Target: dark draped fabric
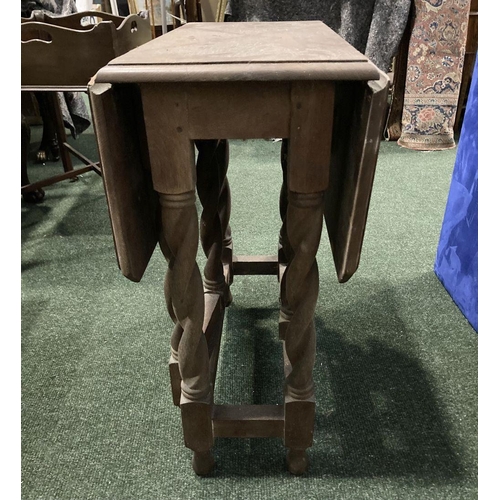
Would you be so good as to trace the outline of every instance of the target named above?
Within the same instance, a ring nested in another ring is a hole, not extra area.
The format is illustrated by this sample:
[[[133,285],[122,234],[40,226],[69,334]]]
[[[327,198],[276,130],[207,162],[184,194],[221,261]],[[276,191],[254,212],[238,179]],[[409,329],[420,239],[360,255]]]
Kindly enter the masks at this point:
[[[408,18],[411,0],[253,0],[229,0],[226,12],[230,16],[229,21],[284,21],[321,20],[367,57],[383,71],[388,72],[391,66],[392,58],[396,52],[403,34]]]
[[[78,12],[77,11],[75,0],[21,0],[21,17],[29,17],[34,10],[42,10],[61,15],[67,15]]]

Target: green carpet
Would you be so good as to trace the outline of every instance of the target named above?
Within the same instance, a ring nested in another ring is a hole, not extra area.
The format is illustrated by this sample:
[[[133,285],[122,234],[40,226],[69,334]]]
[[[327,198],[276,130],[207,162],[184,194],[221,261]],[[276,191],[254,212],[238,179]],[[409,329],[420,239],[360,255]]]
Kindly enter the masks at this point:
[[[304,477],[293,477],[286,472],[284,447],[280,439],[217,439],[214,448],[217,465],[212,477],[198,478],[190,467],[191,452],[183,446],[179,409],[171,403],[168,369],[171,322],[166,313],[162,289],[166,265],[158,248],[140,284],[128,281],[118,271],[101,179],[94,173],[85,174],[76,182],[64,182],[47,188],[44,203],[35,206],[21,203],[22,221],[22,498],[26,500],[81,499],[143,500],[162,499],[477,499],[477,336],[432,271],[456,150],[426,153],[401,149],[394,143],[382,143],[360,268],[346,285],[337,282],[325,229],[318,255],[320,290],[316,319],[318,341],[315,373],[317,404],[314,446],[310,450],[310,469]],[[278,313],[278,285],[274,277],[235,277],[233,305],[227,310],[217,379],[216,403],[280,403],[283,378],[281,345],[277,337]],[[233,196],[232,224],[236,254],[271,254],[276,252],[279,227],[278,195],[280,186],[279,143],[264,141],[232,141],[229,178]],[[77,147],[96,159],[94,138],[91,130],[76,141]],[[59,164],[30,167],[31,180],[62,170]],[[37,148],[35,132],[31,156]]]

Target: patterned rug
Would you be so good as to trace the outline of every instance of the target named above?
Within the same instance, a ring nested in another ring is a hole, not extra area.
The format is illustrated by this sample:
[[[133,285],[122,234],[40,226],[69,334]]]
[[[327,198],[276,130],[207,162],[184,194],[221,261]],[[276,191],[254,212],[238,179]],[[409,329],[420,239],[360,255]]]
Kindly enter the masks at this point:
[[[455,119],[462,75],[470,0],[414,0],[415,10],[415,21],[410,40],[402,122],[402,132],[398,144],[407,148],[419,150],[432,150],[447,149],[455,147],[453,127]]]

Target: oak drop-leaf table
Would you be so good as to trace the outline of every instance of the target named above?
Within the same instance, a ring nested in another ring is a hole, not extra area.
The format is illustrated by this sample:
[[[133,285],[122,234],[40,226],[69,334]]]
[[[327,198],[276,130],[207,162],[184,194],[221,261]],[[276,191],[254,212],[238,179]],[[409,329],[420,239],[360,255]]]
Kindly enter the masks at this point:
[[[193,451],[193,468],[200,476],[210,472],[214,463],[211,452],[215,437],[282,437],[288,450],[287,462],[290,472],[301,475],[307,468],[306,449],[312,445],[315,413],[314,387],[312,373],[315,356],[314,312],[318,293],[318,270],[315,258],[325,217],[339,282],[344,282],[357,270],[387,101],[388,78],[366,58],[320,21],[241,23],[190,23],[114,59],[96,74],[89,91],[118,263],[125,277],[139,282],[158,242],[169,264],[164,287],[168,312],[174,323],[171,339],[170,376],[174,403],[180,407],[185,445]],[[237,274],[276,274],[280,284],[280,317],[277,329],[283,342],[285,382],[283,403],[278,405],[215,405],[212,397],[225,307],[231,302],[230,285]],[[234,256],[230,228],[230,193],[226,174],[228,166],[227,139],[283,138],[282,155],[283,182],[279,207],[283,222],[276,258]],[[196,261],[199,239],[207,258],[202,277]],[[195,203],[198,195],[203,210],[199,220]]]

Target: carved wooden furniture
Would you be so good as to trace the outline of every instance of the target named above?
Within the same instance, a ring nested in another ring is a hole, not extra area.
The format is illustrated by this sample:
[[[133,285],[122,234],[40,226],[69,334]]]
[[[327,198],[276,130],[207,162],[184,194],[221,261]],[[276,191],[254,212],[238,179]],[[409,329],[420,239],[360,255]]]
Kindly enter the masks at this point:
[[[194,451],[193,468],[199,474],[207,474],[213,466],[211,451],[215,437],[282,437],[288,450],[287,464],[292,473],[301,474],[307,467],[306,449],[312,445],[315,405],[312,371],[315,357],[314,311],[318,292],[318,272],[315,257],[325,216],[339,281],[346,281],[355,271],[358,264],[387,99],[387,76],[320,21],[263,23],[189,23],[112,61],[98,72],[90,94],[117,256],[123,275],[139,282],[158,241],[169,264],[164,286],[167,310],[174,323],[171,341],[170,372],[174,404],[180,406],[185,445]],[[231,302],[230,285],[238,274],[276,274],[280,282],[281,310],[278,331],[283,343],[285,386],[282,404],[235,406],[214,404],[213,391],[225,307]],[[234,256],[229,224],[230,196],[227,180],[227,139],[284,137],[282,156],[284,180],[280,203],[283,224],[276,258]],[[199,237],[207,260],[202,276],[196,262]],[[199,225],[195,201],[197,193],[203,208]],[[200,153],[195,164],[195,145]]]
[[[466,43],[460,90],[457,106],[457,112],[454,127],[455,134],[460,132],[464,117],[467,99],[473,77],[474,68],[478,50],[478,0],[471,0],[468,22],[468,26]]]
[[[30,18],[21,18],[21,91],[46,91],[49,104],[50,118],[55,127],[63,165],[64,173],[30,184],[26,171],[22,172],[22,182],[21,193],[25,194],[66,179],[73,178],[80,174],[92,170],[100,174],[100,166],[83,155],[68,143],[61,113],[56,94],[57,91],[77,91],[86,92],[91,78],[100,68],[116,57],[150,40],[149,21],[144,16],[132,15],[125,18],[101,12],[88,11],[70,15],[56,17],[42,11],[34,11]],[[75,170],[73,168],[70,153],[80,159],[86,166]],[[91,16],[102,20],[97,24],[82,24],[82,20]]]

